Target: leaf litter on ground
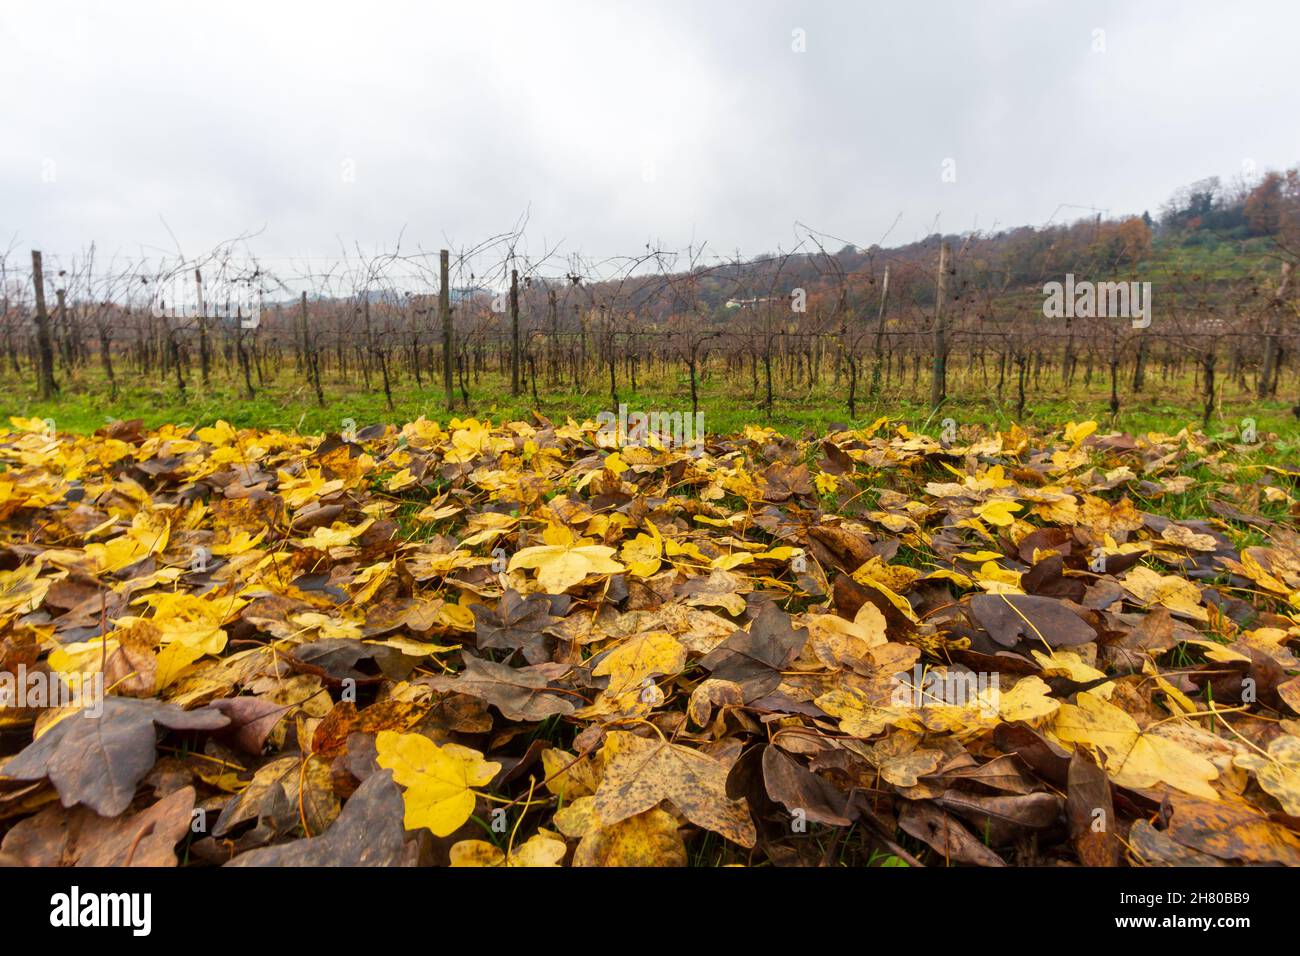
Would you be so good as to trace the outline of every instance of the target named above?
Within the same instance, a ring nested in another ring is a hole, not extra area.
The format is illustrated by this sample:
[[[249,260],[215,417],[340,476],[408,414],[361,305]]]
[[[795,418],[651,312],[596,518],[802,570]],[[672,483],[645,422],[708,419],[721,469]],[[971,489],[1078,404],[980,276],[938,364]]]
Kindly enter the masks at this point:
[[[798,441],[756,425],[696,448],[617,447],[595,423],[536,419],[531,422],[420,421],[325,437],[217,425],[195,429],[117,421],[86,437],[50,433],[43,421],[14,419],[0,442],[0,861],[11,865],[451,865],[455,866],[908,865],[1300,865],[1300,542],[1296,468],[1253,465],[1251,451],[1186,429],[1176,434],[1103,435],[1089,422],[1050,432],[968,430],[947,445],[888,420]],[[1187,517],[1189,493],[1206,513]]]

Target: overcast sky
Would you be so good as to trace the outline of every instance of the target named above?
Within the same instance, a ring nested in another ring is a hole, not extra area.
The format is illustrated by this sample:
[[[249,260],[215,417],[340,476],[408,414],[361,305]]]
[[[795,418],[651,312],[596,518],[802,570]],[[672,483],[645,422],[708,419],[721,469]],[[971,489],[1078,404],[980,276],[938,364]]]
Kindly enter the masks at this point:
[[[264,256],[331,255],[342,241],[369,249],[392,244],[403,229],[407,248],[472,243],[509,228],[528,209],[530,244],[592,255],[633,254],[650,242],[671,248],[705,240],[718,253],[756,254],[794,245],[796,221],[857,244],[908,242],[936,230],[988,229],[1086,214],[1061,204],[1101,207],[1113,214],[1154,210],[1177,186],[1213,173],[1230,180],[1250,161],[1261,170],[1300,162],[1300,96],[1293,45],[1300,32],[1300,3],[1146,2],[647,2],[271,3],[78,2],[4,0],[0,8],[0,243],[73,254],[93,239],[102,251],[199,250],[242,232],[259,231],[252,248]]]

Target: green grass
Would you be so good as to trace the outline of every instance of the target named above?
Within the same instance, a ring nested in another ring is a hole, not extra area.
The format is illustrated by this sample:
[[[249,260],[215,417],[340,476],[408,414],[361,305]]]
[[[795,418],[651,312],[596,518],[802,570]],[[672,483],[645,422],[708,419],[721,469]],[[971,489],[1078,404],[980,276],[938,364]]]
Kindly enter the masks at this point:
[[[378,423],[401,423],[422,416],[445,423],[450,417],[490,417],[495,421],[528,419],[534,409],[557,423],[571,417],[579,420],[613,408],[605,379],[594,380],[588,389],[538,387],[539,401],[535,406],[529,393],[511,398],[506,380],[489,374],[472,384],[468,409],[458,401],[449,415],[438,389],[417,388],[412,380],[396,383],[392,411],[380,390],[364,391],[358,382],[324,381],[325,405],[319,407],[311,391],[289,374],[267,381],[249,401],[230,376],[216,377],[208,389],[192,382],[183,399],[173,384],[146,383],[122,373],[118,397],[113,400],[97,367],[60,376],[61,394],[52,402],[34,400],[31,382],[0,375],[0,414],[53,419],[59,431],[87,434],[115,419],[142,418],[148,428],[168,424],[198,427],[223,419],[238,427],[272,428],[316,433],[339,432],[348,418],[359,428]],[[1166,383],[1155,376],[1144,395],[1122,395],[1120,415],[1111,420],[1104,376],[1096,375],[1090,389],[1077,382],[1065,396],[1056,377],[1044,378],[1041,388],[1029,394],[1025,415],[1017,420],[1010,387],[1000,403],[979,374],[958,369],[950,377],[950,398],[936,415],[927,405],[925,375],[915,387],[889,389],[876,399],[860,401],[851,420],[846,406],[847,386],[828,375],[816,388],[774,389],[776,395],[771,415],[762,410],[762,390],[755,394],[748,376],[727,379],[718,369],[701,384],[700,407],[708,434],[735,433],[747,425],[764,424],[798,438],[821,434],[833,426],[859,427],[886,415],[935,436],[949,417],[960,427],[975,425],[1005,429],[1013,425],[1055,429],[1067,421],[1096,420],[1104,430],[1175,433],[1184,426],[1200,427],[1201,407],[1190,380]],[[1253,418],[1260,435],[1276,434],[1260,461],[1295,459],[1300,428],[1287,400],[1260,401],[1230,383],[1207,429],[1211,435],[1234,439],[1244,418]],[[635,392],[621,382],[618,398],[634,411],[690,412],[689,382],[683,376],[673,373],[643,378]]]
[[[1153,245],[1151,257],[1134,265],[1134,273],[1156,285],[1185,282],[1194,276],[1204,281],[1221,282],[1235,282],[1252,275],[1275,284],[1277,280],[1277,262],[1268,256],[1276,247],[1271,239],[1260,237],[1241,239],[1220,238],[1207,233],[1200,236],[1201,242],[1188,245],[1184,236],[1159,240]]]

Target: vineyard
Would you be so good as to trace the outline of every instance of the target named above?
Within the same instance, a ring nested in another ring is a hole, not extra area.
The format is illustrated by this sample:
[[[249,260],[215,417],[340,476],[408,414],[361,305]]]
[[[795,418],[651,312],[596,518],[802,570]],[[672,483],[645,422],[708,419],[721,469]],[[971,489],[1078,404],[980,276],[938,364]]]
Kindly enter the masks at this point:
[[[859,421],[910,406],[920,421],[1017,421],[1078,406],[1110,420],[1156,406],[1215,430],[1240,429],[1243,418],[1293,428],[1300,396],[1300,338],[1288,247],[1264,238],[1221,241],[1215,256],[1194,256],[1174,239],[1155,242],[1141,220],[1098,221],[1022,234],[937,238],[894,249],[824,248],[826,238],[807,230],[795,250],[775,256],[720,261],[699,248],[595,261],[548,252],[529,258],[523,233],[510,233],[458,252],[392,251],[319,260],[259,260],[234,242],[200,257],[105,258],[92,247],[79,256],[33,253],[29,271],[12,250],[3,260],[3,374],[13,411],[94,429],[108,419],[163,408],[184,419],[209,420],[215,403],[235,422],[260,399],[270,405],[246,420],[337,429],[341,418],[374,421],[431,413],[587,415],[628,402],[692,412],[733,428],[752,416],[785,427]],[[1044,283],[1078,275],[1107,283],[1086,308],[1053,314],[1045,306]],[[1141,278],[1147,282],[1147,316],[1114,315],[1114,306],[1137,298]]]

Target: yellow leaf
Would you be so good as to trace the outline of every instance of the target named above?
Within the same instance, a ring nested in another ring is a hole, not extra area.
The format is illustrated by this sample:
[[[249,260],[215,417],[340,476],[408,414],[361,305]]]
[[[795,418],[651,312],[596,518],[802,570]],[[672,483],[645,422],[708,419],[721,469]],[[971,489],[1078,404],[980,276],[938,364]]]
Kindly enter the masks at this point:
[[[1196,585],[1187,579],[1173,575],[1163,576],[1148,567],[1134,566],[1122,580],[1123,587],[1147,607],[1158,603],[1174,613],[1202,621],[1208,620],[1208,612],[1200,606],[1201,594]]]
[[[754,555],[744,551],[738,551],[726,555],[722,555],[712,560],[710,564],[712,568],[725,571],[730,570],[741,565],[754,563]]]
[[[1077,446],[1097,430],[1097,423],[1093,421],[1087,421],[1077,424],[1072,421],[1065,426],[1063,438],[1073,446]]]
[[[657,675],[675,675],[681,671],[686,661],[686,648],[666,632],[650,632],[634,636],[606,654],[591,673],[596,676],[610,676],[610,681],[607,693],[614,695],[621,694],[641,684],[646,678]]]
[[[266,536],[268,530],[264,529],[255,535],[251,535],[247,530],[241,530],[231,535],[228,541],[224,544],[215,544],[210,548],[212,555],[241,555],[254,549]]]
[[[1024,593],[1020,584],[1022,572],[1002,568],[990,561],[976,571],[972,575],[981,588],[990,593],[1020,594]]]
[[[662,564],[662,541],[658,537],[643,533],[623,544],[621,555],[629,573],[642,578],[648,578],[657,573]]]
[[[704,753],[660,739],[646,739],[625,731],[610,731],[602,750],[605,760],[604,777],[594,798],[594,809],[603,826],[609,826],[653,808],[667,798],[681,813],[698,826],[714,831],[747,848],[755,845],[756,833],[745,799],[733,800],[726,793],[727,764]]]
[[[988,523],[999,527],[1008,527],[1014,523],[1014,513],[1021,510],[1023,506],[1010,499],[997,498],[991,500],[975,509],[975,513],[983,520]]]
[[[522,549],[511,558],[508,567],[509,572],[519,569],[536,569],[538,573],[538,582],[547,593],[558,594],[581,582],[590,574],[611,574],[624,572],[624,566],[613,560],[614,548],[600,545],[542,545]]]
[[[555,813],[556,826],[568,836],[581,838],[573,859],[573,865],[580,867],[640,867],[647,866],[682,867],[687,865],[687,857],[676,819],[664,809],[654,808],[607,826],[602,826],[594,810],[594,798],[587,796]]]
[[[849,735],[857,737],[870,737],[880,733],[890,726],[899,726],[908,729],[920,729],[915,719],[918,708],[888,706],[871,701],[867,696],[852,689],[835,689],[814,699],[816,706],[838,720],[840,730]]]
[[[1053,650],[1050,655],[1036,649],[1031,649],[1031,653],[1042,669],[1043,673],[1052,676],[1064,676],[1073,681],[1084,683],[1106,676],[1105,673],[1085,663],[1077,653],[1062,649]]]
[[[1254,771],[1260,786],[1280,803],[1284,812],[1293,817],[1300,816],[1300,737],[1283,735],[1274,738],[1269,744],[1267,756],[1252,753],[1238,756],[1233,760],[1237,766]]]
[[[985,563],[1002,559],[1004,557],[1001,553],[988,550],[979,550],[981,551],[957,553],[956,557],[961,560],[974,563]]]
[[[1099,752],[1105,757],[1105,770],[1118,785],[1147,790],[1159,782],[1210,800],[1218,800],[1218,794],[1208,782],[1218,777],[1218,771],[1210,761],[1188,750],[1174,741],[1154,733],[1141,731],[1132,717],[1119,707],[1089,692],[1077,694],[1077,705],[1061,704],[1053,730],[1059,740],[1072,744],[1081,744]]]
[[[557,749],[552,748],[543,751],[541,755],[546,787],[551,793],[570,801],[582,796],[594,794],[598,783],[592,760],[588,758],[576,759],[576,755]]]
[[[1060,702],[1050,697],[1050,686],[1037,677],[1029,676],[1021,679],[1006,693],[998,694],[998,713],[1003,720],[1011,722],[1018,721],[1030,722],[1050,715],[1058,710]]]
[[[381,731],[376,737],[377,761],[380,767],[393,770],[394,780],[404,788],[405,822],[407,830],[427,827],[437,836],[447,836],[464,824],[472,814],[476,796],[473,788],[486,786],[500,769],[500,764],[485,761],[481,753],[453,743],[438,746],[422,734]]]
[[[311,536],[300,539],[296,539],[295,543],[303,547],[323,551],[328,551],[333,548],[343,547],[348,545],[373,524],[373,519],[367,519],[355,526],[350,526],[343,524],[337,524],[330,528],[320,526],[315,528]]]
[[[557,867],[567,851],[565,843],[553,836],[540,832],[512,851],[509,855],[486,841],[476,840],[460,840],[449,849],[450,865],[454,867]]]
[[[386,486],[386,490],[390,492],[397,492],[413,486],[417,484],[417,480],[408,468],[402,468],[388,479]]]

